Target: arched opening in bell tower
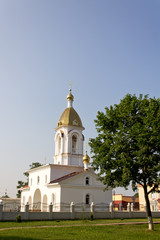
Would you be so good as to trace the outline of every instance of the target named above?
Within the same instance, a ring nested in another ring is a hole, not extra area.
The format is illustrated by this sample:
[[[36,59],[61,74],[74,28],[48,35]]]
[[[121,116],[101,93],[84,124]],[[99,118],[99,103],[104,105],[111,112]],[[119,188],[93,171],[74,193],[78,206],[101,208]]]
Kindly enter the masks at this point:
[[[74,135],[72,137],[72,153],[75,154],[77,153],[77,137],[78,136]]]

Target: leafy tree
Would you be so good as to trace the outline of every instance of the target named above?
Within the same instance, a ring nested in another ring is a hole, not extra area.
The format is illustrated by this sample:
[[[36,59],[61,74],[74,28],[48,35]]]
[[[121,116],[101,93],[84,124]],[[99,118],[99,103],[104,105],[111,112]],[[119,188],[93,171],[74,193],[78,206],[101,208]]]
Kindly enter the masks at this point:
[[[5,195],[0,198],[11,198],[7,195]]]
[[[134,194],[134,197],[137,198],[139,197],[139,193],[138,192]]]
[[[98,134],[96,138],[90,139],[91,152],[93,153],[93,164],[94,169],[99,171],[100,178],[106,186],[106,188],[110,187],[114,188],[119,186],[127,188],[131,182],[133,190],[136,190],[137,183],[143,187],[149,226],[149,230],[153,229],[153,225],[149,199],[148,195],[152,192],[158,191],[158,186],[160,182],[159,172],[160,170],[160,99],[150,98],[146,94],[146,96],[139,95],[139,97],[128,94],[121,100],[119,104],[105,108],[105,113],[99,112],[95,121]]]
[[[33,162],[33,163],[29,165],[30,169],[36,168],[42,166],[42,164],[38,162]]]
[[[33,163],[29,165],[30,169],[37,168],[37,167],[42,166],[42,164],[38,162],[33,162]],[[27,178],[28,179],[29,174],[30,173],[26,172],[24,174]]]
[[[18,181],[17,190],[17,195],[16,193],[17,198],[20,198],[21,196],[21,190],[20,189],[25,186],[28,185],[28,182]]]
[[[4,195],[0,198],[10,198],[6,192],[5,191],[5,195]]]
[[[16,193],[17,198],[20,198],[21,196],[21,190],[20,189],[25,186],[28,185],[28,178],[29,174],[30,173],[26,172],[23,174],[27,177],[27,181],[26,182],[20,181],[18,181],[17,190],[17,195]],[[40,166],[42,166],[42,164],[38,162],[35,162],[29,165],[30,169],[36,168]]]

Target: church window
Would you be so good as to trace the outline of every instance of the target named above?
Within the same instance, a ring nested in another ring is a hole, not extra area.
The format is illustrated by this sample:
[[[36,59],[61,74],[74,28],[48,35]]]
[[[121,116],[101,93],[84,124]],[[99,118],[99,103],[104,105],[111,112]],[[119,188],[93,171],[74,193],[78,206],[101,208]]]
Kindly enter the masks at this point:
[[[38,185],[40,181],[40,177],[38,175],[37,179],[37,183]]]
[[[89,177],[86,177],[86,182],[85,180],[86,185],[89,185]]]
[[[30,180],[30,184],[32,187],[32,177]]]
[[[89,194],[87,194],[85,199],[85,203],[88,204],[89,204],[90,200],[90,198]]]
[[[74,134],[72,137],[72,153],[76,153],[77,149],[77,138]]]

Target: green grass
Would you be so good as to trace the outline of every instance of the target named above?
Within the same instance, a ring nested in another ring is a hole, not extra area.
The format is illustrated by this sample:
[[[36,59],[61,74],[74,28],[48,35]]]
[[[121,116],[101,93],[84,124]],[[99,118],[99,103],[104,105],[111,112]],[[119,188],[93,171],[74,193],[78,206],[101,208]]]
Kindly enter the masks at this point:
[[[0,239],[3,240],[8,240],[6,239],[13,240],[28,240],[39,239],[39,240],[43,239],[66,240],[95,240],[93,239],[100,240],[105,239],[110,240],[114,239],[123,240],[159,240],[160,232],[160,224],[155,225],[155,229],[156,230],[152,231],[147,230],[147,224],[142,224],[144,225],[123,225],[101,226],[94,226],[90,225],[86,226],[82,226],[64,227],[66,226],[51,228],[32,228],[24,229],[26,228],[21,229],[7,230],[0,231]]]
[[[0,222],[0,229],[2,228],[19,227],[39,226],[59,226],[64,225],[62,226],[69,225],[87,225],[100,224],[111,223],[115,223],[136,222],[147,222],[147,218],[143,219],[103,219],[93,220],[93,221],[85,219],[83,220],[69,220],[47,221],[22,221],[21,223],[11,222]],[[160,218],[154,219],[152,220],[155,222],[160,222]]]

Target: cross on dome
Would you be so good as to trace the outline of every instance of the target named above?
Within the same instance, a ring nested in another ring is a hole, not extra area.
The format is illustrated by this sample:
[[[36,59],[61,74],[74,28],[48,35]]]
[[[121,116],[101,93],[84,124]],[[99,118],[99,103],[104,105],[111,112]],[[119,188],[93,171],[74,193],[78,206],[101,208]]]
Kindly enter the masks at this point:
[[[71,79],[69,83],[70,87],[70,91],[72,88],[72,83]]]
[[[72,102],[73,104],[74,97],[71,92],[72,88],[71,90],[72,84],[71,80],[69,83],[70,86],[69,93],[67,96],[68,106],[69,108],[72,107]]]

